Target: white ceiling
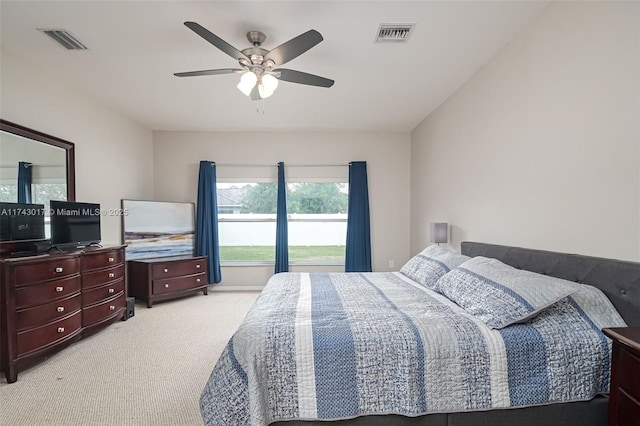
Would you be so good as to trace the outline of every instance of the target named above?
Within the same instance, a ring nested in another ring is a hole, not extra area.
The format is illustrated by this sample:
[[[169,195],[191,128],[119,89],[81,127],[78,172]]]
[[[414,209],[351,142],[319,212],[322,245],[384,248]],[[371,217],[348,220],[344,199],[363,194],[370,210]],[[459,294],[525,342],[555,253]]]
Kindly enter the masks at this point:
[[[50,71],[53,82],[62,80],[151,130],[203,130],[410,131],[541,13],[550,1],[225,1],[2,1],[0,5],[0,33],[2,46],[33,66]],[[324,41],[284,66],[336,80],[333,88],[322,88],[282,82],[273,96],[264,101],[264,112],[256,112],[259,102],[251,101],[235,88],[240,76],[234,74],[179,78],[172,73],[215,68],[236,68],[238,63],[183,25],[183,21],[195,21],[240,50],[249,47],[245,32],[258,29],[268,35],[263,47],[269,50],[310,29],[315,29],[323,35]],[[415,28],[407,44],[374,42],[379,23],[415,23]],[[88,51],[68,51],[40,32],[36,28],[65,28],[87,46]]]

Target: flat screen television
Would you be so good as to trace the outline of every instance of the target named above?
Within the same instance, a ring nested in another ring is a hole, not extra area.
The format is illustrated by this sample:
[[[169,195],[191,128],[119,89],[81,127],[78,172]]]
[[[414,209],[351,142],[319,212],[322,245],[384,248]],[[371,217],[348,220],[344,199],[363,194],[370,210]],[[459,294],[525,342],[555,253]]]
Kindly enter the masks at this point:
[[[0,202],[0,241],[11,241],[40,240],[45,239],[45,210],[43,204],[20,203]]]
[[[51,245],[57,248],[76,248],[85,247],[91,245],[97,245],[101,242],[100,213],[100,205],[95,203],[62,201],[50,200],[50,209]]]

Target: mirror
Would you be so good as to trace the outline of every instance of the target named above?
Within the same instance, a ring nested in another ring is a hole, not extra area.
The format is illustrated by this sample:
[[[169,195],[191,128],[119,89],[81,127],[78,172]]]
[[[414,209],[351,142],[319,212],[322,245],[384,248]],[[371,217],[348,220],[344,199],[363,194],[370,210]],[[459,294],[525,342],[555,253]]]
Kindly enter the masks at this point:
[[[0,202],[20,202],[18,198],[18,178],[19,162],[29,163],[23,166],[30,168],[31,182],[31,199],[26,201],[36,204],[44,204],[47,212],[49,208],[49,199],[75,201],[75,169],[74,144],[68,141],[4,120],[0,119]],[[5,251],[3,246],[0,252]]]
[[[74,144],[65,140],[49,135],[0,119],[0,201],[11,202],[18,202],[17,192],[18,180],[18,162],[30,163],[32,179],[32,203],[47,204],[49,199],[64,199],[75,202],[75,181]]]

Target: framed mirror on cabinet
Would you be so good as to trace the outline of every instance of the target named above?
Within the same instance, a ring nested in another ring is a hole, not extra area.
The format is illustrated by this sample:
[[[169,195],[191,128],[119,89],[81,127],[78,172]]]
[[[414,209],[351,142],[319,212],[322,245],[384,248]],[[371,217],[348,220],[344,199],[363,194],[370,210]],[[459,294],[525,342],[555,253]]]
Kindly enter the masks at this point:
[[[44,205],[44,212],[48,215],[50,200],[62,200],[75,201],[75,160],[74,143],[0,118],[0,203],[28,203]],[[4,238],[0,243],[0,253],[18,251],[27,243]],[[49,237],[48,217],[45,220],[45,239]]]

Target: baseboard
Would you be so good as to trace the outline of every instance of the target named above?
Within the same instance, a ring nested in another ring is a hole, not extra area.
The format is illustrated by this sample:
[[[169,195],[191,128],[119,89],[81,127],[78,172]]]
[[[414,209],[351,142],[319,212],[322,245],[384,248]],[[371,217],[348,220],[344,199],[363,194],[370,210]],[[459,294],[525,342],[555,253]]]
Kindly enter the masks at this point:
[[[259,292],[263,290],[265,286],[247,286],[225,285],[220,285],[217,284],[213,285],[209,285],[209,291],[215,292],[218,291],[222,292],[227,291],[252,291]]]

